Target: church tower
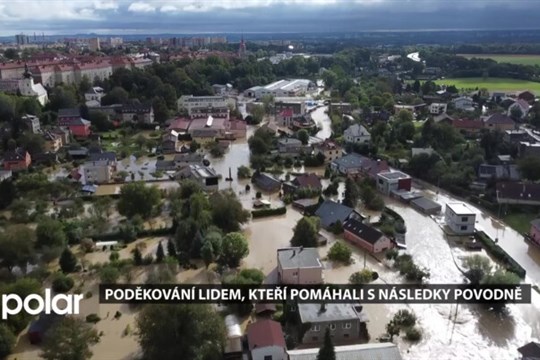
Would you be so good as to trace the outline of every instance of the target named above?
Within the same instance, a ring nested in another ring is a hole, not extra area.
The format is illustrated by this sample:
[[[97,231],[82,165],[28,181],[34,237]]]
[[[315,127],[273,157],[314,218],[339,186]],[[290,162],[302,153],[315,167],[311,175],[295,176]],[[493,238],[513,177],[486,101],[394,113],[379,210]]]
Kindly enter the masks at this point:
[[[33,96],[34,94],[34,85],[33,74],[29,71],[28,66],[29,65],[25,64],[25,70],[23,74],[23,78],[19,81],[19,90],[22,96]]]
[[[241,39],[238,52],[238,56],[242,59],[244,59],[246,56],[246,45],[244,40],[243,33]]]

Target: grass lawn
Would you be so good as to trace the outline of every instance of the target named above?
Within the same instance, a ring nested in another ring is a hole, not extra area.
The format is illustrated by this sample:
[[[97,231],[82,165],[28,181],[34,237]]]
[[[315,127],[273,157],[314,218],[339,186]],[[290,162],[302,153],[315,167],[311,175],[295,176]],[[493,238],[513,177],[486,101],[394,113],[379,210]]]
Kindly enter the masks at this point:
[[[512,213],[503,217],[503,221],[515,230],[522,234],[529,232],[530,226],[531,221],[538,217],[538,215],[531,213]]]
[[[534,92],[540,92],[540,83],[523,80],[506,78],[483,78],[478,77],[474,78],[451,78],[438,80],[434,81],[439,85],[445,85],[449,86],[453,85],[461,89],[467,89],[486,88],[490,91],[511,91],[530,90]]]
[[[540,55],[533,55],[525,54],[521,55],[503,54],[457,54],[460,56],[464,57],[468,59],[472,58],[487,59],[491,59],[497,62],[502,63],[507,63],[523,65],[540,65]]]

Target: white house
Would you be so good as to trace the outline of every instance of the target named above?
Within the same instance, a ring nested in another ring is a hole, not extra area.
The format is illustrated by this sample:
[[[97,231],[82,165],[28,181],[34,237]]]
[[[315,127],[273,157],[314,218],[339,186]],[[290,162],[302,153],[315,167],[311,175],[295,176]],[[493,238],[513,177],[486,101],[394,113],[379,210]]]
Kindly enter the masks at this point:
[[[23,75],[23,79],[19,80],[19,90],[22,96],[35,97],[39,103],[43,106],[47,104],[49,100],[48,98],[48,94],[46,90],[41,83],[34,83],[33,74],[29,71],[27,66],[25,66],[25,71]]]
[[[475,222],[476,214],[468,206],[463,203],[447,203],[445,211],[445,221],[447,226],[455,233],[461,235],[472,234],[475,229]]]
[[[371,141],[371,136],[367,129],[363,125],[355,124],[348,127],[344,132],[344,138],[345,142],[352,143],[367,143]]]
[[[435,114],[436,115],[444,113],[447,111],[447,104],[445,103],[431,103],[429,109],[431,114]]]
[[[473,107],[474,102],[472,98],[470,97],[465,96],[461,96],[453,100],[452,101],[456,109],[467,111],[474,111],[474,105]]]

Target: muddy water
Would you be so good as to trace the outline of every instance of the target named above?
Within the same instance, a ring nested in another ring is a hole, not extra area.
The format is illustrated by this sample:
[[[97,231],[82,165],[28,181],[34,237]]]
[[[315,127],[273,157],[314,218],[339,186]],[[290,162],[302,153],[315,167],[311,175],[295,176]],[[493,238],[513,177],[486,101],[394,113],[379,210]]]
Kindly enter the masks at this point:
[[[331,135],[331,123],[330,119],[327,114],[328,108],[326,105],[325,107],[321,107],[317,109],[311,113],[312,118],[317,125],[321,129],[316,135],[316,137],[322,139],[328,139]]]

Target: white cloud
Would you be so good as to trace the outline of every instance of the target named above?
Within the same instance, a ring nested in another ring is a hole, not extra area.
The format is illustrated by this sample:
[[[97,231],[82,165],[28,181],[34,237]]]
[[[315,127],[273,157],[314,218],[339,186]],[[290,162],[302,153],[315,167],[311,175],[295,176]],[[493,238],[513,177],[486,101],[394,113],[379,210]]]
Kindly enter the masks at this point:
[[[136,2],[131,4],[130,4],[128,8],[128,11],[135,12],[143,13],[154,12],[156,9],[156,7],[148,3],[144,2]]]
[[[174,12],[172,13],[179,11],[179,10],[176,6],[170,5],[165,5],[160,8],[160,11],[165,13],[168,12]]]
[[[112,1],[106,2],[107,1],[97,0],[95,1],[94,2],[94,8],[97,10],[117,10],[119,6],[118,5],[116,2]]]

